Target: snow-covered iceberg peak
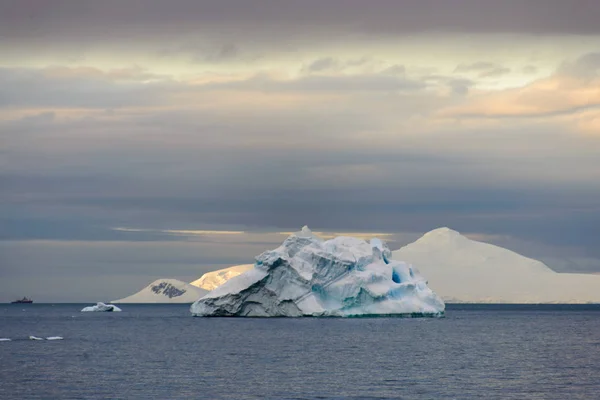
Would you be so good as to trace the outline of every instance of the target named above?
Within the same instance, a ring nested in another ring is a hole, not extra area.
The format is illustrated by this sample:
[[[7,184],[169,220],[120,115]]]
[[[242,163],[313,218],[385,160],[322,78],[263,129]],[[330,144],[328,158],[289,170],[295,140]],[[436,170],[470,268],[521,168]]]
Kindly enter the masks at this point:
[[[307,226],[300,231],[291,235],[277,248],[263,253],[257,257],[254,268],[231,279],[192,304],[191,311],[194,316],[233,316],[266,317],[393,315],[428,316],[442,316],[445,306],[442,300],[428,288],[427,283],[415,268],[407,263],[391,260],[391,251],[381,240],[374,238],[369,242],[356,238],[343,236],[324,241],[313,234]]]

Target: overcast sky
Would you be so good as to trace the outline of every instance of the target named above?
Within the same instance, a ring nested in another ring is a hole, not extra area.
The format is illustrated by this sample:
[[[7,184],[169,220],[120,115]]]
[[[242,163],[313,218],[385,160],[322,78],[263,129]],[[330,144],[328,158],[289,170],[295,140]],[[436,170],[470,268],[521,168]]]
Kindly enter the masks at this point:
[[[158,277],[194,280],[208,270],[253,261],[254,256],[285,238],[275,232],[297,230],[304,224],[321,231],[387,233],[392,246],[404,245],[430,229],[445,226],[542,260],[557,271],[600,272],[600,2],[593,0],[533,0],[529,1],[443,0],[170,1],[138,0],[0,0],[0,302],[28,294],[38,301],[98,301],[127,296]]]

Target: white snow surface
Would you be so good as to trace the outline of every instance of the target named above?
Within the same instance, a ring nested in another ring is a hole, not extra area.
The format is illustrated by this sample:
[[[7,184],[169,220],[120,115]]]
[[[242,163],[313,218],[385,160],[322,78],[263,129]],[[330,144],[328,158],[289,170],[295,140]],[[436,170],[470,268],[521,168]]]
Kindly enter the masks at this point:
[[[415,242],[393,252],[393,259],[405,261],[414,265],[426,276],[430,287],[447,302],[458,303],[600,303],[600,275],[557,273],[539,261],[525,257],[507,249],[489,244],[472,240],[449,228],[439,228],[427,233]]]
[[[116,306],[111,304],[107,304],[100,302],[93,306],[84,307],[81,311],[82,312],[118,312],[123,311],[118,307]]]
[[[195,301],[206,294],[208,291],[176,279],[165,279],[167,278],[154,281],[138,292],[130,296],[120,299],[111,301],[111,303],[119,304],[124,303],[191,303]]]
[[[194,303],[190,310],[194,316],[284,317],[315,316],[407,315],[442,316],[445,306],[442,300],[428,288],[425,279],[407,263],[391,260],[391,252],[381,240],[374,239],[369,243],[360,239],[343,236],[324,241],[314,235],[305,226],[301,231],[290,235],[281,246],[258,256],[254,268],[229,280]]]
[[[214,271],[208,272],[203,275],[198,279],[190,283],[191,285],[210,291],[215,289],[223,284],[230,279],[254,268],[254,264],[246,264],[242,265],[238,265]]]

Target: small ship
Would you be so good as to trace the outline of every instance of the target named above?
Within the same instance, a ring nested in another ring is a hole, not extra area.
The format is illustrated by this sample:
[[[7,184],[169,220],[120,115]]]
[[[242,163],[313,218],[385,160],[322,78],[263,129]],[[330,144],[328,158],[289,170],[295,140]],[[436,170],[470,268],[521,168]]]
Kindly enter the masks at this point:
[[[23,299],[19,299],[11,302],[13,304],[28,304],[33,303],[33,300],[29,298],[25,297],[21,298]]]

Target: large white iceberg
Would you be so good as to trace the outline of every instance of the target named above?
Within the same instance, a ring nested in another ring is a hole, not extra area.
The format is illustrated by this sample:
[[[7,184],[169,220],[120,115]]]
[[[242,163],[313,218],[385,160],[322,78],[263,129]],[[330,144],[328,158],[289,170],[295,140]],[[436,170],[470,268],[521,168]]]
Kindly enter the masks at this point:
[[[95,306],[91,306],[85,307],[80,311],[83,312],[118,312],[123,311],[118,307],[116,306],[111,304],[107,304],[100,302],[98,302]]]
[[[391,250],[378,239],[372,239],[370,243],[360,239],[343,236],[324,241],[314,235],[305,226],[302,231],[289,236],[280,247],[257,256],[254,268],[229,280],[192,304],[191,313],[196,316],[285,317],[316,316],[365,316],[374,315],[442,316],[445,308],[443,301],[429,289],[425,280],[415,268],[403,262],[391,260]]]

